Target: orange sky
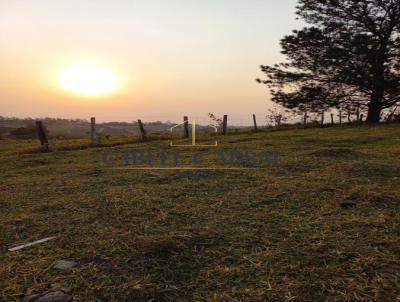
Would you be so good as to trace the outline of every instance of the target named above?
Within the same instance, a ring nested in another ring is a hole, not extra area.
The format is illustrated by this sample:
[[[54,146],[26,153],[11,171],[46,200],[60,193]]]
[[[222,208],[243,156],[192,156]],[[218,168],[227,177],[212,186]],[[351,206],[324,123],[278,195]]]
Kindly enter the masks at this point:
[[[294,12],[295,0],[278,1],[268,0],[201,0],[163,0],[99,1],[1,0],[0,5],[0,112],[1,116],[87,118],[94,115],[100,121],[131,121],[140,118],[147,121],[162,120],[178,121],[184,115],[194,116],[201,120],[206,118],[208,112],[230,115],[232,121],[238,124],[251,123],[251,113],[256,113],[262,118],[271,105],[266,88],[256,83],[254,79],[262,76],[258,66],[262,64],[273,64],[282,60],[279,50],[279,38],[302,25],[295,18]],[[59,82],[60,73],[76,64],[94,64],[112,72],[118,79],[118,87],[114,92],[98,96],[87,97],[66,91]]]

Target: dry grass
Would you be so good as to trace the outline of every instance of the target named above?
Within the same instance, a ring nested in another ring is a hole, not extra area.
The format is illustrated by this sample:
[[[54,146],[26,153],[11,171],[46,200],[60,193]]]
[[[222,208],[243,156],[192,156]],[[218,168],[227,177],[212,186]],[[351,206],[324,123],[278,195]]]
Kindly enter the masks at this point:
[[[399,277],[400,257],[400,143],[400,127],[393,125],[377,127],[305,129],[252,133],[240,133],[217,138],[222,148],[273,150],[282,153],[281,164],[265,170],[221,171],[149,171],[111,170],[101,161],[101,154],[108,149],[122,155],[127,150],[148,148],[156,151],[169,145],[166,141],[158,140],[143,144],[135,143],[110,147],[65,151],[72,142],[59,141],[52,153],[20,154],[19,143],[2,140],[0,192],[0,301],[18,301],[28,289],[39,293],[54,283],[62,283],[70,287],[75,301],[394,301],[400,297]],[[70,272],[60,272],[49,268],[54,260],[73,259],[80,264]],[[11,254],[7,248],[51,236],[58,236],[55,240]],[[202,148],[204,165],[213,164],[213,154]],[[111,166],[124,166],[121,157],[115,157]],[[190,149],[180,149],[183,159],[190,159]],[[343,208],[339,204],[351,200],[355,207]],[[23,148],[38,148],[31,141]]]

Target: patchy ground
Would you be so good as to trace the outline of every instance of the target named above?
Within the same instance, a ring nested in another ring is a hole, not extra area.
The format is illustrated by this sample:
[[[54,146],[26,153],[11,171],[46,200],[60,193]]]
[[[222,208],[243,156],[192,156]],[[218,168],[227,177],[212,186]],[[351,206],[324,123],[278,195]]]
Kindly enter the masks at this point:
[[[142,149],[157,154],[162,148],[170,152],[167,140],[117,145],[124,142],[122,138],[108,147],[84,149],[86,142],[57,141],[55,151],[46,154],[34,153],[37,143],[0,140],[1,177],[0,185],[0,301],[18,301],[25,296],[43,293],[55,287],[68,289],[58,292],[79,301],[394,301],[400,296],[400,126],[392,126],[285,130],[255,133],[240,133],[217,137],[220,147],[229,152],[230,148],[253,150],[260,154],[265,150],[280,152],[280,163],[272,165],[257,164],[242,170],[118,170],[109,168],[125,167],[123,154],[127,151]],[[222,168],[215,156],[216,149],[203,147],[200,151],[201,168]],[[57,239],[9,253],[8,248],[52,236]],[[191,166],[193,148],[179,148],[181,165]],[[75,264],[67,269],[55,269],[54,264],[61,259]],[[103,161],[105,152],[112,155],[107,163]],[[173,159],[167,158],[166,166],[171,165]],[[159,167],[160,163],[156,161],[152,165]]]

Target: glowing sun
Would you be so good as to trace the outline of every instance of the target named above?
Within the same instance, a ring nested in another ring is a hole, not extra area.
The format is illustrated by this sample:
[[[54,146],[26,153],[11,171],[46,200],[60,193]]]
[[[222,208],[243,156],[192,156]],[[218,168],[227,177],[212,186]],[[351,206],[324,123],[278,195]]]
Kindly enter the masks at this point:
[[[69,67],[62,71],[59,77],[59,81],[62,87],[68,91],[81,95],[86,96],[97,96],[109,93],[115,90],[117,86],[117,77],[111,72],[99,66],[95,65],[78,65]]]

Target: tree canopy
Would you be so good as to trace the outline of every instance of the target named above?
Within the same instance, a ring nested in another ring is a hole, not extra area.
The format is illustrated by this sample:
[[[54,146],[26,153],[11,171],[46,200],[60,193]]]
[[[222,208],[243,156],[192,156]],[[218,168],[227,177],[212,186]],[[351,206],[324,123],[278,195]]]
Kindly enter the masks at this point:
[[[299,0],[296,13],[310,25],[300,30],[296,30],[290,35],[284,37],[281,41],[282,53],[288,58],[285,62],[271,66],[261,66],[261,70],[265,73],[266,78],[256,80],[270,87],[273,101],[287,108],[314,111],[318,111],[333,108],[345,108],[349,110],[356,110],[360,109],[368,112],[367,122],[379,122],[382,111],[400,104],[400,0]]]

